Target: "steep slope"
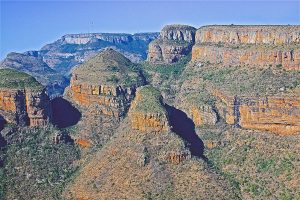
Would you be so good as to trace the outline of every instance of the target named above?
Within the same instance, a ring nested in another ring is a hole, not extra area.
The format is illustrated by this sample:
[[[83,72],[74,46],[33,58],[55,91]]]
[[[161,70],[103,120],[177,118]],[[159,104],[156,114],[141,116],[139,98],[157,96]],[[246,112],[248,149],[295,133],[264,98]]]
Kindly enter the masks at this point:
[[[68,80],[60,74],[54,70],[49,67],[41,58],[40,59],[36,53],[37,52],[28,52],[23,54],[19,53],[12,53],[8,54],[6,58],[2,61],[0,65],[0,69],[3,68],[8,68],[13,69],[27,73],[36,78],[39,82],[45,86],[49,94],[54,96],[63,93],[64,89],[67,85],[68,84]]]
[[[101,150],[94,155],[92,160],[83,167],[79,174],[75,179],[67,188],[65,192],[65,198],[88,199],[171,199],[176,198],[193,199],[198,198],[203,199],[207,198],[214,199],[230,199],[237,198],[235,191],[223,178],[214,173],[206,166],[204,162],[196,158],[191,158],[191,154],[185,146],[185,143],[174,133],[167,129],[158,127],[165,127],[168,123],[167,114],[158,91],[153,88],[147,86],[138,89],[137,93],[137,97],[130,110],[129,118],[124,121],[118,129],[113,139]],[[137,114],[150,117],[142,117],[137,121]]]
[[[158,33],[139,33],[131,35],[132,34],[114,33],[88,33],[86,34],[70,34],[62,36],[62,38],[50,44],[45,45],[39,52],[39,56],[52,68],[59,71],[63,74],[69,74],[72,68],[76,65],[81,64],[97,54],[107,47],[111,47],[125,55],[129,59],[134,62],[139,62],[146,59],[146,55],[147,49],[149,42],[150,42],[158,37]]]
[[[42,126],[46,124],[51,118],[51,113],[50,102],[49,98],[45,92],[44,87],[32,77],[29,75],[24,73],[9,69],[0,69],[0,116],[2,116],[6,122],[11,123],[17,124],[22,126],[26,125],[35,126]]]
[[[189,54],[195,41],[195,36],[196,28],[190,26],[184,25],[166,25],[162,30],[158,39],[155,40],[150,43],[149,46],[147,61],[154,63],[172,63],[176,62],[185,56]]]

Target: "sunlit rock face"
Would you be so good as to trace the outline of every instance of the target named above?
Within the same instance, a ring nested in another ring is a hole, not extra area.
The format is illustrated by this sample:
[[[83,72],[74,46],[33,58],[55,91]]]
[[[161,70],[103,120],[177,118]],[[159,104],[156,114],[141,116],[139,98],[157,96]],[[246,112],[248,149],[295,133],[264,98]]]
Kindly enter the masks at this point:
[[[295,43],[300,44],[300,26],[289,26],[291,25],[286,26],[282,25],[276,26],[268,26],[260,25],[256,26],[246,25],[231,25],[217,26],[211,25],[213,26],[204,26],[198,29],[196,36],[196,43],[217,43],[240,44],[266,44],[275,45],[286,44],[284,45],[291,44]]]
[[[193,45],[195,41],[195,37],[196,29],[193,27],[185,25],[166,25],[162,30],[158,39],[155,40],[150,43],[149,46],[147,61],[154,63],[172,63],[176,62],[182,58],[190,53]]]
[[[7,123],[12,123],[23,126],[42,126],[49,122],[51,118],[51,111],[50,100],[48,96],[45,91],[45,88],[41,85],[33,78],[27,74],[8,69],[0,70],[0,74],[5,82],[0,82],[0,114]]]
[[[213,63],[221,63],[225,66],[241,66],[245,65],[261,67],[272,65],[282,67],[287,70],[300,70],[300,26],[238,26],[233,25],[229,26],[204,26],[197,30],[195,39],[196,43],[192,51],[192,61],[201,61]]]

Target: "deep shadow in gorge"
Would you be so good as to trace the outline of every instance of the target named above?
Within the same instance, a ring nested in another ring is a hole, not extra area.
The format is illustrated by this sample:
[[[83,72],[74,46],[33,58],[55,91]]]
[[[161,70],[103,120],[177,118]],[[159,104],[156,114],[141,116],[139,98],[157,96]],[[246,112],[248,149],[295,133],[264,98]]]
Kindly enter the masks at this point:
[[[166,108],[169,115],[170,125],[172,126],[172,130],[177,134],[184,140],[189,144],[189,148],[191,152],[192,155],[203,159],[203,160],[207,161],[207,158],[203,155],[204,151],[204,144],[202,140],[198,137],[195,131],[195,125],[193,121],[188,117],[186,113],[174,107],[167,105],[166,104]]]
[[[77,124],[81,117],[81,114],[78,109],[73,106],[72,105],[70,102],[61,97],[57,97],[52,100],[51,99],[52,113],[52,120],[53,124],[57,126],[59,128],[66,128],[74,125]]]

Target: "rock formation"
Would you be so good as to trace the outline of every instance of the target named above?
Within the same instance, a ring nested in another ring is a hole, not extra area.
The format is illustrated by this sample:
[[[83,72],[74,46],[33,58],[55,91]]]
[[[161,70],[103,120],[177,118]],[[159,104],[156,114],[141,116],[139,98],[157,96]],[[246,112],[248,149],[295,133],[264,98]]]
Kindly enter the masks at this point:
[[[193,27],[185,25],[166,25],[162,30],[158,39],[155,40],[150,43],[149,46],[147,61],[154,63],[173,63],[179,60],[183,57],[189,54],[195,41],[195,35],[196,29]]]
[[[167,113],[163,105],[162,98],[158,90],[150,86],[144,86],[137,89],[136,96],[134,100],[131,104],[129,113],[131,124],[132,129],[141,131],[142,132],[149,132],[153,131],[158,133],[163,132],[170,131],[168,120]]]
[[[50,101],[42,85],[37,82],[34,78],[24,73],[23,73],[8,69],[1,69],[0,72],[0,114],[4,119],[8,123],[12,123],[23,126],[27,125],[32,126],[42,126],[46,124],[51,118],[51,114]]]
[[[215,91],[214,94],[221,101],[217,104],[218,110],[223,111],[219,113],[225,120],[229,124],[248,129],[264,130],[283,135],[293,134],[299,132],[300,132],[300,96],[290,97],[279,96],[251,97],[236,96],[234,97],[226,96],[219,91]]]
[[[134,71],[134,64],[131,62],[121,54],[109,48],[94,57],[84,64],[76,68],[72,73],[70,88],[71,99],[81,107],[86,107],[93,105],[93,104],[98,106],[100,112],[104,115],[111,116],[119,120],[124,116],[128,109],[130,102],[134,96],[135,91],[137,87],[144,84],[144,79],[142,74],[138,71]]]
[[[205,26],[197,30],[196,37],[196,44],[193,48],[192,55],[192,61],[199,60],[212,63],[221,63],[225,66],[238,66],[245,65],[262,67],[272,65],[282,66],[284,68],[288,70],[300,70],[300,26],[237,26],[233,25],[231,26]]]

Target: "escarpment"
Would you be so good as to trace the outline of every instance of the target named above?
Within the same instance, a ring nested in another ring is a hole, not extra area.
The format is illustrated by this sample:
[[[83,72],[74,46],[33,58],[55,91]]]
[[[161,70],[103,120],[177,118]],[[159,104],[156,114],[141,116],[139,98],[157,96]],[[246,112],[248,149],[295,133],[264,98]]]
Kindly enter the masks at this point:
[[[111,49],[107,49],[84,64],[76,68],[72,73],[70,88],[71,99],[82,108],[86,108],[94,104],[98,106],[102,114],[118,119],[123,118],[128,109],[129,104],[134,96],[137,87],[144,84],[144,80],[143,76],[139,71],[135,69],[135,65],[121,54]]]
[[[129,113],[132,129],[138,130],[142,132],[150,132],[148,131],[161,132],[170,131],[167,113],[163,105],[162,98],[160,92],[156,89],[150,86],[144,86],[137,89],[135,100],[131,103],[131,107]]]
[[[147,61],[154,63],[172,63],[176,62],[182,58],[190,53],[193,45],[195,41],[195,37],[196,29],[193,27],[185,25],[168,25],[163,28],[158,39],[154,40],[149,45]]]
[[[42,126],[46,124],[51,118],[51,114],[50,101],[42,85],[39,83],[32,77],[24,73],[18,72],[14,70],[6,69],[2,69],[0,72],[1,81],[0,79],[0,114],[3,118],[6,123],[12,123],[23,126],[29,125],[30,126]]]
[[[192,55],[192,60],[194,61],[198,60],[213,63],[221,63],[225,66],[238,66],[245,65],[262,67],[272,65],[276,66],[281,66],[285,69],[290,70],[300,70],[300,26],[238,26],[232,25],[230,26],[206,26],[197,30],[196,37],[196,44],[193,48]]]

